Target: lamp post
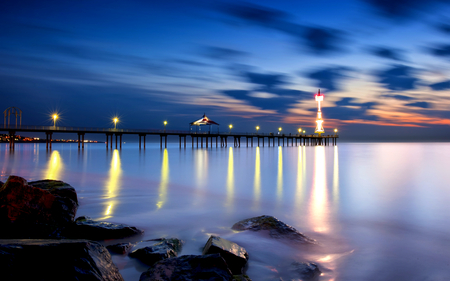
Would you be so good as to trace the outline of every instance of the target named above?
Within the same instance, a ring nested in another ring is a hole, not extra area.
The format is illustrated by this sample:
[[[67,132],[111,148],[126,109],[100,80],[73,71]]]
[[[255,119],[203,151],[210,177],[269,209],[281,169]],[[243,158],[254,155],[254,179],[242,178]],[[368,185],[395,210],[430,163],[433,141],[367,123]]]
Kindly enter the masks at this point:
[[[303,132],[304,136],[306,132],[304,129]]]
[[[302,129],[300,128],[298,130],[300,136],[302,132]]]
[[[336,128],[334,129],[335,135],[337,135],[338,129]]]
[[[118,118],[114,118],[113,120],[114,124],[114,129],[116,129],[117,121],[118,123]]]
[[[260,128],[259,126],[256,126],[256,129],[257,135]]]
[[[233,125],[231,124],[229,125],[230,133],[231,135],[231,130],[233,127]]]
[[[164,132],[166,132],[166,129],[167,121],[164,121]]]
[[[54,126],[55,128],[56,126],[56,120],[58,117],[58,115],[57,114],[53,114],[52,118],[53,116]]]
[[[280,134],[282,130],[282,128],[280,126],[278,129],[279,133],[277,134]]]

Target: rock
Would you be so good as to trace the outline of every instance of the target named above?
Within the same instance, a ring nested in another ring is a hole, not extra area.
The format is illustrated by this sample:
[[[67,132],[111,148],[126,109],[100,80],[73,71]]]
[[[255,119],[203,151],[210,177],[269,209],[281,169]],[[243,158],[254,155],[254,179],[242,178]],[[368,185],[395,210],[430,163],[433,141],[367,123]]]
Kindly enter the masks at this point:
[[[248,260],[248,254],[244,248],[235,243],[217,236],[211,236],[207,242],[203,250],[203,254],[212,254],[219,253],[226,262],[230,269],[233,274],[238,275],[243,273],[243,269],[246,264]]]
[[[0,233],[0,237],[5,238],[61,238],[61,230],[72,223],[78,207],[78,202],[76,193],[74,188],[67,184],[61,181],[48,180],[28,183],[24,178],[14,176],[10,176],[5,184],[0,187],[0,223],[5,230]]]
[[[110,281],[123,279],[118,269],[113,263],[110,255],[106,248],[95,242],[84,240],[58,240],[6,239],[0,241],[0,268],[2,280],[106,280]]]
[[[278,239],[285,238],[297,243],[304,244],[315,244],[315,240],[308,237],[299,232],[294,228],[275,218],[275,217],[263,215],[264,216],[255,217],[243,220],[236,223],[232,226],[232,229],[241,231],[246,230],[256,231],[265,230],[269,231],[270,237]]]
[[[3,186],[4,182],[0,181],[0,187]]]
[[[233,277],[224,259],[218,254],[212,254],[210,255],[187,255],[175,258],[171,258],[164,260],[158,262],[145,272],[141,274],[140,281],[155,281],[153,280],[164,281],[174,280],[181,281],[189,281],[193,280],[200,281],[230,281]]]
[[[107,222],[94,221],[89,217],[83,216],[77,218],[72,226],[68,230],[65,235],[70,238],[83,239],[98,240],[117,239],[139,234],[143,234],[144,231],[135,227],[122,224],[115,224]]]
[[[119,243],[111,245],[106,246],[107,249],[112,252],[119,254],[125,254],[129,252],[133,246],[133,244],[128,242],[129,243]]]
[[[149,265],[152,265],[161,260],[168,259],[168,258],[177,257],[177,253],[182,250],[181,249],[183,241],[175,238],[166,239],[162,238],[160,239],[148,240],[142,242],[150,242],[154,243],[150,246],[139,248],[135,250],[128,255],[131,257],[136,258],[145,263]]]
[[[297,276],[303,280],[309,280],[313,281],[314,280],[318,280],[318,279],[322,272],[319,269],[317,265],[313,263],[297,262],[293,262],[292,264],[293,268],[293,271],[299,275]]]

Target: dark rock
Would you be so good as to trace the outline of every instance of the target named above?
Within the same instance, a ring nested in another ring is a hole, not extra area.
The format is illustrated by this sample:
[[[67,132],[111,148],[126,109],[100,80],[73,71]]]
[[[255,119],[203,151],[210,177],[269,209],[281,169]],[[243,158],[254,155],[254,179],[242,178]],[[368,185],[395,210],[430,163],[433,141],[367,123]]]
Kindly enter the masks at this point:
[[[118,268],[113,263],[110,255],[106,248],[95,242],[84,240],[54,240],[6,239],[0,241],[0,271],[2,280],[93,280],[123,280]]]
[[[121,243],[110,245],[109,244],[106,248],[110,251],[119,254],[125,254],[129,252],[133,246],[133,244],[128,242],[129,243]]]
[[[0,233],[0,237],[5,238],[61,238],[61,230],[72,223],[78,207],[78,202],[76,193],[74,188],[67,184],[61,181],[48,180],[28,183],[25,179],[15,176],[10,176],[5,184],[0,187],[0,223],[5,230]]]
[[[3,186],[4,182],[0,181],[0,187]]]
[[[130,257],[136,258],[145,263],[149,265],[152,265],[158,261],[174,257],[177,257],[177,253],[182,250],[181,249],[183,241],[175,238],[166,239],[162,238],[160,239],[148,240],[142,242],[149,242],[154,243],[150,246],[147,246],[142,248],[138,248],[129,254]]]
[[[152,281],[156,280],[161,281],[168,281],[172,280],[183,281],[189,281],[193,280],[200,281],[230,281],[233,277],[224,259],[218,254],[214,254],[210,255],[187,255],[175,258],[171,258],[164,260],[158,262],[148,270],[141,274],[140,281]]]
[[[244,248],[235,243],[217,236],[211,236],[207,242],[203,250],[203,254],[212,254],[219,253],[224,259],[228,265],[230,269],[233,274],[238,275],[243,273],[243,269],[247,262],[248,258],[248,254]]]
[[[322,272],[321,272],[316,264],[312,263],[297,262],[292,262],[293,270],[302,280],[309,280],[313,281],[318,279]]]
[[[89,217],[83,216],[76,219],[74,223],[67,231],[65,235],[70,238],[83,239],[98,240],[117,239],[139,234],[143,234],[144,231],[135,227],[122,224],[115,224],[107,222],[94,221]]]
[[[284,238],[302,244],[314,244],[315,240],[312,239],[299,232],[294,228],[275,218],[275,217],[263,215],[264,216],[255,217],[243,220],[236,223],[232,226],[232,229],[237,230],[247,230],[256,231],[265,230],[269,231],[270,237],[278,239]]]

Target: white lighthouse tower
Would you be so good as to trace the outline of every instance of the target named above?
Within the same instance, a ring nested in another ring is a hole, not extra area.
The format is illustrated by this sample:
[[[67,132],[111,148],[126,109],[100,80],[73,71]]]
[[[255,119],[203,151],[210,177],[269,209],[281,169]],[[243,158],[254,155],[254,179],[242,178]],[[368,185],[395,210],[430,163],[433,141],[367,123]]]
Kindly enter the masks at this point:
[[[323,122],[321,108],[321,102],[323,101],[324,97],[324,95],[320,93],[320,88],[318,91],[318,94],[315,94],[315,100],[317,101],[318,105],[317,117],[316,122],[317,124],[315,129],[315,133],[318,133],[319,137],[320,137],[323,132],[324,134]]]

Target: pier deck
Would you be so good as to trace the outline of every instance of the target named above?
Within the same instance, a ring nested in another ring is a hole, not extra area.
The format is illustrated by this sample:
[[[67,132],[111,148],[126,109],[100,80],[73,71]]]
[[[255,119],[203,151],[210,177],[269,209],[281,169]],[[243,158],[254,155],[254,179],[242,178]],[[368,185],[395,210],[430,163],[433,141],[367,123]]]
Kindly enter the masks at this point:
[[[8,132],[9,138],[10,149],[14,149],[14,137],[17,132],[38,132],[46,134],[46,147],[51,149],[53,133],[73,133],[78,135],[78,148],[84,148],[84,138],[85,134],[104,134],[106,137],[106,148],[113,148],[113,136],[115,136],[115,148],[122,148],[122,135],[138,135],[139,139],[139,148],[145,147],[147,135],[153,135],[160,136],[160,147],[167,147],[168,136],[178,136],[180,148],[187,145],[187,136],[191,136],[192,147],[198,147],[219,146],[224,147],[228,146],[228,138],[233,139],[233,146],[240,147],[241,143],[241,138],[246,138],[246,144],[253,146],[253,140],[257,138],[257,146],[264,146],[267,138],[267,146],[275,146],[275,139],[277,139],[278,146],[289,146],[289,142],[293,146],[304,145],[336,145],[337,141],[338,135],[321,135],[285,134],[263,133],[216,133],[204,132],[200,133],[187,131],[130,129],[95,128],[69,127],[51,126],[0,126],[0,131]]]

